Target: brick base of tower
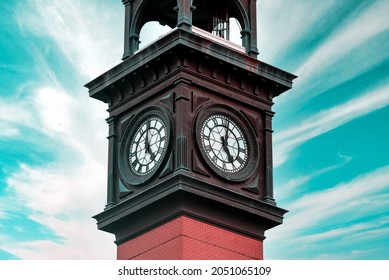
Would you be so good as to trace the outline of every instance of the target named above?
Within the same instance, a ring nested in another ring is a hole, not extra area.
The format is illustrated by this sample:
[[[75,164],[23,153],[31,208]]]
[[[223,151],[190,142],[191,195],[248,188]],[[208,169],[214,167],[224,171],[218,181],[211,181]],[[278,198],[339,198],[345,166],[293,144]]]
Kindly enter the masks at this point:
[[[263,259],[263,241],[249,237],[200,221],[185,216],[181,216],[130,240],[118,245],[117,250],[117,259],[122,260],[128,259],[147,260],[167,260],[171,259],[182,260],[238,260]]]

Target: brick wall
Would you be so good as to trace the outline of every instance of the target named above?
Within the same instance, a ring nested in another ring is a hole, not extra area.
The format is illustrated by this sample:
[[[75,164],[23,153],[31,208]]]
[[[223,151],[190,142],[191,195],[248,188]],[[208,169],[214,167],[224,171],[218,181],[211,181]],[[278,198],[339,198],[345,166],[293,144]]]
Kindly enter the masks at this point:
[[[117,259],[141,259],[145,260],[180,259],[186,260],[205,259],[213,259],[218,260],[227,259],[231,260],[238,259],[242,260],[247,259],[263,259],[263,241],[235,233],[225,229],[187,217],[181,216],[135,238],[119,245],[117,249]]]

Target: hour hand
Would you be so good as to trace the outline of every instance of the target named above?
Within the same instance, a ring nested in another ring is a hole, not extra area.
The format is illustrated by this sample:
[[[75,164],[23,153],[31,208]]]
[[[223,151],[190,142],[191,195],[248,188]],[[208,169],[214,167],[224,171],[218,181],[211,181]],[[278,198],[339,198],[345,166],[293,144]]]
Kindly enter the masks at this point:
[[[146,143],[145,150],[146,148],[146,153],[150,154],[150,160],[153,161],[156,156],[154,152],[152,151],[151,146],[149,142],[149,140],[147,136],[146,137]],[[148,131],[147,134],[148,136]]]
[[[156,156],[154,152],[151,150],[150,146],[149,146],[147,151],[150,155],[150,160],[153,161],[154,160]]]
[[[222,135],[221,139],[222,143],[222,148],[226,153],[228,158],[228,162],[232,163],[233,161],[233,157],[231,155],[227,145],[228,145],[227,140],[227,138],[224,138]]]

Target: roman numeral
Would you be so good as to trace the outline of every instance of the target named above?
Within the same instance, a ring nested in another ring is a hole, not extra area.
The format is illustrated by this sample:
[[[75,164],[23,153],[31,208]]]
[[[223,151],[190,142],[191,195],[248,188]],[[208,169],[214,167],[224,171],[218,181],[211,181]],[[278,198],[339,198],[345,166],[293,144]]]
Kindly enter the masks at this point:
[[[242,153],[246,153],[246,149],[244,148],[239,148],[239,152]]]

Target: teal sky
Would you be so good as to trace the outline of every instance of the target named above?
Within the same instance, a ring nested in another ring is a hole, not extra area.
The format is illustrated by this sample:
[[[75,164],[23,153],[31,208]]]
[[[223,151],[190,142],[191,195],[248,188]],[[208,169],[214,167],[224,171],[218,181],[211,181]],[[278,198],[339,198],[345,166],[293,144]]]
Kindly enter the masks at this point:
[[[389,19],[389,0],[358,1],[314,0],[258,0],[259,59],[297,75],[293,89],[275,99],[274,138],[274,189],[278,206],[289,210],[283,225],[268,231],[265,246],[265,259],[389,259]],[[124,9],[120,0],[26,0],[0,2],[0,259],[115,259],[114,236],[97,230],[92,216],[102,211],[106,200],[107,127],[104,120],[107,116],[105,104],[91,99],[83,85],[122,61]],[[158,37],[164,28],[152,27],[142,31],[141,39],[144,44]]]

